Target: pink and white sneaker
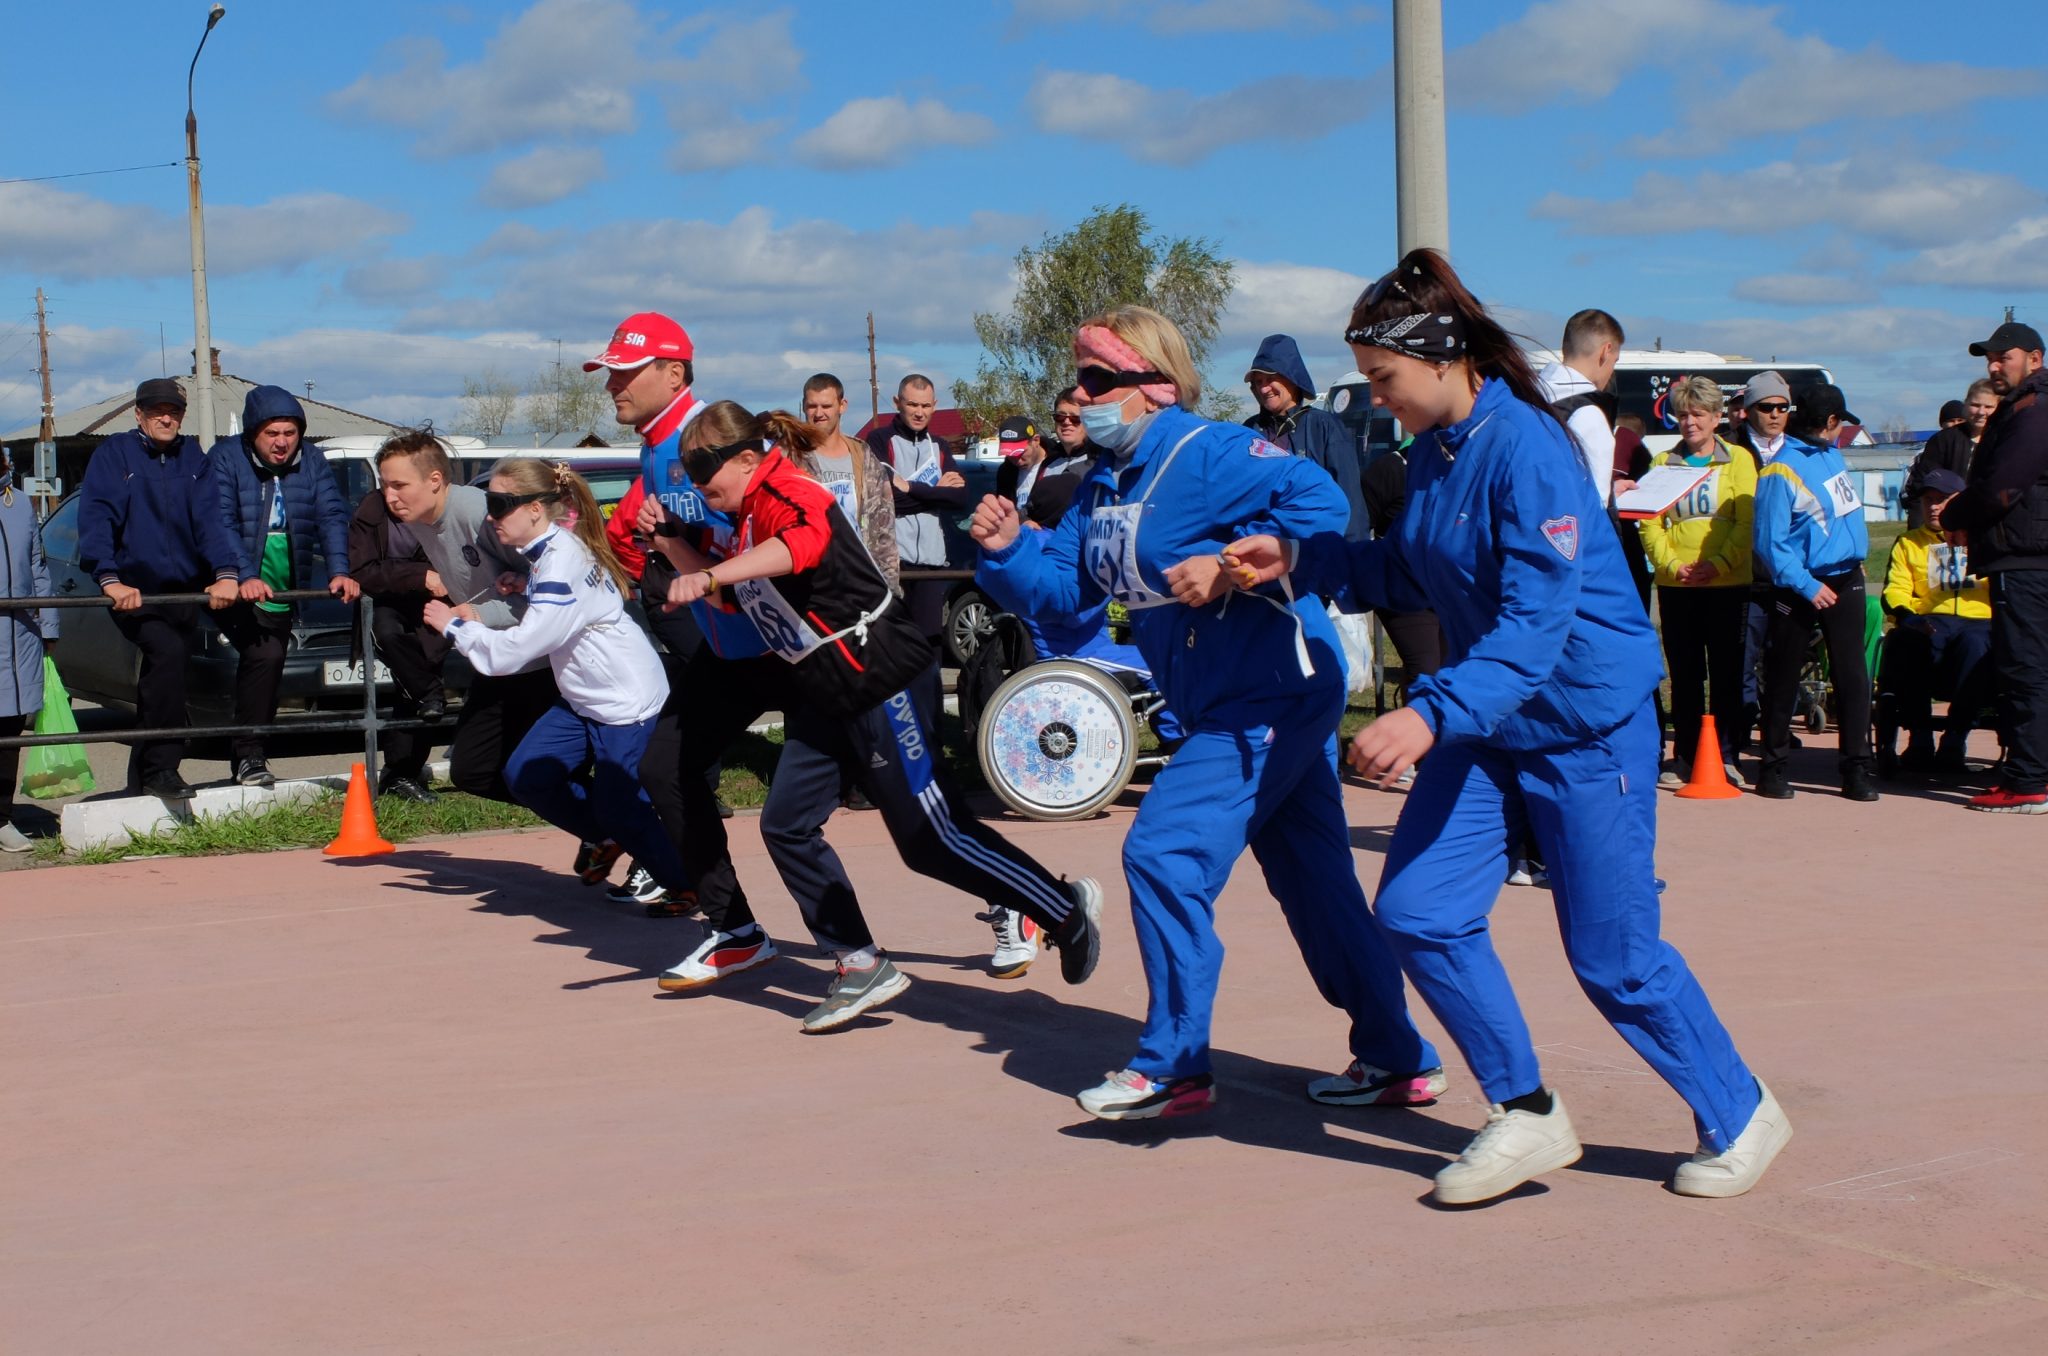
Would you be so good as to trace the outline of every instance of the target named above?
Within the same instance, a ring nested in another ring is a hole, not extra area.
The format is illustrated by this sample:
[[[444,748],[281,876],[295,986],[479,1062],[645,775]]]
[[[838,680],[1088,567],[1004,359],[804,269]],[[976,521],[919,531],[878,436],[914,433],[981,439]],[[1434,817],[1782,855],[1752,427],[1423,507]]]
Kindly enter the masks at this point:
[[[1146,1076],[1129,1069],[1106,1074],[1104,1083],[1078,1094],[1076,1100],[1083,1110],[1100,1119],[1111,1120],[1144,1119],[1185,1115],[1205,1110],[1214,1103],[1216,1094],[1212,1075],[1204,1074],[1157,1083]]]
[[[1347,1069],[1336,1075],[1315,1080],[1307,1085],[1307,1096],[1321,1104],[1340,1106],[1379,1105],[1404,1106],[1425,1104],[1440,1097],[1448,1084],[1442,1067],[1419,1072],[1395,1074],[1354,1059]]]

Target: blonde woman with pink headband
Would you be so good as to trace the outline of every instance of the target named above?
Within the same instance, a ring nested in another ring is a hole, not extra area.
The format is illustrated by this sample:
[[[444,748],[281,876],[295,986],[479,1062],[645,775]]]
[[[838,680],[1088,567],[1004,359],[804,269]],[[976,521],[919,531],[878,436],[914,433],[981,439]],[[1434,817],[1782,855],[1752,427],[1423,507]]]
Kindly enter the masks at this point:
[[[1183,336],[1165,316],[1129,305],[1087,321],[1074,340],[1082,416],[1090,439],[1105,451],[1079,483],[1066,516],[1050,531],[1022,532],[1015,504],[989,495],[975,511],[970,532],[985,551],[977,578],[985,590],[1020,614],[1072,616],[1108,597],[1129,609],[1134,641],[1189,735],[1147,792],[1124,846],[1124,863],[1150,999],[1138,1050],[1127,1066],[1077,1097],[1084,1111],[1110,1121],[1196,1113],[1214,1102],[1209,1028],[1223,952],[1214,927],[1214,904],[1246,847],[1255,855],[1322,995],[1351,1016],[1349,1067],[1307,1087],[1314,1100],[1335,1105],[1412,1105],[1434,1099],[1445,1087],[1440,1059],[1409,1019],[1397,964],[1358,887],[1342,806],[1334,737],[1347,689],[1338,643],[1322,604],[1270,586],[1237,593],[1221,570],[1221,549],[1247,532],[1342,535],[1349,515],[1345,495],[1322,469],[1265,441],[1250,429],[1196,417],[1201,382]]]

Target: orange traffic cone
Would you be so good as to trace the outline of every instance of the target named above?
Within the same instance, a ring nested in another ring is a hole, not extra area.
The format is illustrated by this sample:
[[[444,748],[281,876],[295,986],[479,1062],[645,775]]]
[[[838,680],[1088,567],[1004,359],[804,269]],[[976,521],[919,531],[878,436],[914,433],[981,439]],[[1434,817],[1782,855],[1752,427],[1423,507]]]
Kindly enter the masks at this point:
[[[374,807],[364,764],[354,763],[352,769],[339,834],[323,851],[325,855],[336,857],[353,857],[385,854],[395,852],[395,845],[380,836],[376,822]]]
[[[1742,792],[1728,782],[1725,772],[1714,718],[1710,715],[1703,715],[1700,735],[1690,781],[1674,793],[1680,798],[1703,799],[1720,799],[1739,798]]]

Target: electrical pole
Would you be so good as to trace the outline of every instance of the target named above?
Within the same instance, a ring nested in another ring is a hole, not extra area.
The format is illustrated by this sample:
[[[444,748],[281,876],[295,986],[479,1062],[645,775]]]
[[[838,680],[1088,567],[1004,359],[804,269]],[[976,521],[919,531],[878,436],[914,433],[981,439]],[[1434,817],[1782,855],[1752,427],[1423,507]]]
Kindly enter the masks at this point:
[[[193,73],[208,36],[224,15],[224,5],[214,4],[210,9],[205,30],[188,69],[188,109],[185,125],[187,152],[189,229],[192,264],[195,328],[194,367],[194,402],[197,406],[197,434],[201,447],[210,449],[215,439],[212,375],[213,364],[207,291],[200,162],[198,152],[197,125],[192,96]]]
[[[1402,255],[1415,248],[1430,247],[1449,255],[1449,222],[1441,0],[1394,0],[1393,9],[1398,248]]]
[[[54,431],[54,412],[44,291],[38,287],[36,295],[36,306],[41,394],[41,417],[30,470],[32,478],[44,492],[38,508],[41,515],[46,517],[53,504],[58,487],[54,484],[56,475]]]
[[[867,344],[870,367],[871,423],[879,417],[879,390],[874,319],[872,311],[867,313]]]

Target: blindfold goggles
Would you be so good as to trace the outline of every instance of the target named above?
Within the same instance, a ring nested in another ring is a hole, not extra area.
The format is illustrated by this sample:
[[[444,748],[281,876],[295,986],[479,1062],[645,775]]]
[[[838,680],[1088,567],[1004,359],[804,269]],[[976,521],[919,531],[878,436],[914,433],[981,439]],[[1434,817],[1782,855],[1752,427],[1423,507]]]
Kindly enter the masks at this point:
[[[709,483],[725,463],[734,457],[748,451],[766,452],[766,444],[761,438],[749,438],[726,444],[693,449],[682,454],[684,470],[691,482],[700,488]]]

